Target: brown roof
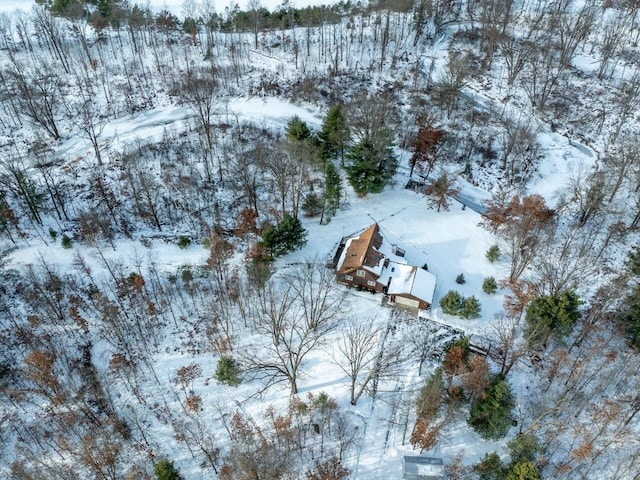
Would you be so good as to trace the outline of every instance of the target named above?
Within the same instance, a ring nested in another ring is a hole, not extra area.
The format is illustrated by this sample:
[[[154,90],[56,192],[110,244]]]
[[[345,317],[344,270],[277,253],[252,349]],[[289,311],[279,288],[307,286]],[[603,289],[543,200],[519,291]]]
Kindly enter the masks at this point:
[[[379,248],[381,243],[381,238],[379,234],[379,228],[376,222],[356,237],[351,237],[349,244],[346,248],[345,257],[337,273],[340,274],[345,274],[362,267],[365,263],[365,260],[370,249]]]

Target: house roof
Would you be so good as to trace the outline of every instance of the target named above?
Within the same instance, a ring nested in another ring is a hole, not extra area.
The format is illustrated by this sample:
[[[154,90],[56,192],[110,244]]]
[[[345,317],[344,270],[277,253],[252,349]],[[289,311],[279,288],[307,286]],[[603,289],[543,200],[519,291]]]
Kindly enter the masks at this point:
[[[376,222],[358,235],[350,238],[346,241],[344,249],[336,267],[337,273],[341,274],[348,273],[356,269],[362,268],[365,264],[365,260],[370,249],[376,250],[380,246],[376,239],[379,235],[379,228]],[[367,265],[370,267],[376,267],[382,262],[378,262],[374,265]]]
[[[444,478],[444,467],[442,459],[438,458],[422,456],[404,456],[403,460],[405,479],[407,474],[412,475],[412,478],[418,478],[422,480],[440,480]]]
[[[435,275],[421,268],[413,266],[390,262],[386,270],[384,277],[386,282],[390,281],[387,292],[390,295],[410,295],[426,302],[432,304],[436,283],[436,279]]]

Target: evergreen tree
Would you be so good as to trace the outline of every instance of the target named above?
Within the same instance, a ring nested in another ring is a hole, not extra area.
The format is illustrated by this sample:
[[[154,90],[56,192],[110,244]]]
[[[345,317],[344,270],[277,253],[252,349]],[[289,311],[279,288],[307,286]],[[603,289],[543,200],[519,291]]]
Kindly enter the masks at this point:
[[[238,386],[241,382],[240,373],[240,368],[236,360],[228,356],[222,356],[218,363],[215,377],[218,382],[231,386]]]
[[[627,337],[630,345],[637,348],[640,347],[640,285],[635,285],[630,292],[624,299],[620,307],[617,312],[617,317],[619,321],[624,327],[627,333]]]
[[[312,191],[305,198],[302,207],[305,217],[314,217],[320,215],[323,211],[325,200],[318,195]]]
[[[479,302],[474,296],[470,296],[472,297],[465,298],[461,309],[460,314],[463,318],[467,319],[471,319],[480,318],[481,306]]]
[[[293,116],[287,124],[285,132],[286,136],[289,141],[305,141],[311,137],[311,132],[306,123],[297,116]]]
[[[337,104],[329,110],[323,123],[319,137],[323,144],[323,150],[324,158],[329,158],[339,154],[343,163],[345,149],[350,139],[350,132],[345,118],[343,106],[341,104]]]
[[[516,463],[508,470],[504,479],[507,480],[537,480],[541,479],[539,470],[535,463],[528,461],[523,461]]]
[[[265,248],[266,254],[272,258],[276,258],[300,248],[306,244],[307,231],[303,227],[299,219],[294,217],[287,213],[276,227],[271,226],[267,226],[263,232],[261,246]]]
[[[397,162],[390,147],[386,146],[377,149],[372,142],[365,138],[357,144],[350,148],[346,157],[350,161],[350,165],[346,167],[347,176],[350,183],[356,192],[361,195],[365,195],[369,193],[380,193],[389,182],[395,173],[397,166]]]
[[[629,254],[626,263],[625,261],[626,272],[629,282],[629,289],[627,294],[623,299],[616,313],[616,318],[622,325],[627,333],[628,340],[630,345],[636,348],[640,347],[640,285],[637,280],[640,276],[640,250],[636,245]]]
[[[497,440],[504,437],[507,433],[511,425],[511,412],[514,403],[510,387],[503,375],[495,375],[490,384],[484,391],[483,395],[478,396],[471,408],[468,420],[469,425],[484,438]]]
[[[51,12],[55,15],[69,17],[78,17],[84,13],[84,5],[78,0],[54,0],[50,7]]]
[[[535,459],[537,454],[540,450],[540,446],[537,437],[530,433],[521,433],[508,443],[508,447],[512,463],[517,463],[523,461],[528,461],[533,462]]]
[[[456,291],[451,290],[442,297],[439,303],[443,313],[450,315],[459,315],[463,307],[464,303],[464,298]]]
[[[485,454],[485,455],[481,461],[474,466],[474,470],[478,475],[480,480],[501,480],[503,476],[503,464],[498,454],[494,452]]]
[[[487,250],[486,255],[486,257],[489,262],[492,263],[496,262],[500,257],[500,250],[498,245],[493,245]]]
[[[492,294],[496,293],[498,285],[494,277],[491,276],[484,279],[482,286],[483,291],[488,294]]]
[[[184,480],[184,478],[175,467],[172,462],[166,459],[163,459],[154,464],[154,472],[157,480]]]
[[[560,337],[569,334],[578,318],[579,314],[578,308],[581,303],[577,294],[571,290],[566,290],[553,296],[543,295],[533,300],[526,310],[526,325],[527,337],[537,341],[544,341],[553,333]]]
[[[332,215],[335,215],[340,205],[340,201],[342,194],[342,180],[337,170],[331,161],[328,161],[325,168],[325,198]]]
[[[625,262],[625,266],[628,272],[632,275],[636,276],[640,276],[640,250],[638,247],[634,247],[632,251],[629,253],[627,261]]]

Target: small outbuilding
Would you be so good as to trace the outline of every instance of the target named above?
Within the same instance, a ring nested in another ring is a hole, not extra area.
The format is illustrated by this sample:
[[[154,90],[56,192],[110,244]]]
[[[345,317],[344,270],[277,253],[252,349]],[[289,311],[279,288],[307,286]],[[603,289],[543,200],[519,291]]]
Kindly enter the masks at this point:
[[[397,264],[390,262],[387,268],[388,279],[386,292],[389,296],[391,301],[396,304],[424,310],[428,308],[432,304],[436,283],[436,277],[431,273],[421,268],[414,266]]]
[[[445,471],[442,459],[433,457],[419,455],[417,456],[403,456],[403,479],[408,480],[445,480]]]

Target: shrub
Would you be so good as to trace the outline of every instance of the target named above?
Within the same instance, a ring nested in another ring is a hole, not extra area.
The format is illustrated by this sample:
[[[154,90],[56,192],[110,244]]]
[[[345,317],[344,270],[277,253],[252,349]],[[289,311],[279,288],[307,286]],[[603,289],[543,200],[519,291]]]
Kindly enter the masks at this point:
[[[166,459],[163,459],[154,464],[154,472],[157,480],[184,480],[184,477],[180,474],[178,469],[174,466],[172,462]]]
[[[240,384],[241,380],[240,376],[241,372],[238,363],[232,357],[226,356],[222,356],[219,361],[216,371],[215,377],[218,382],[231,386],[236,386]]]
[[[493,245],[487,250],[486,255],[487,260],[491,263],[493,263],[497,261],[500,257],[501,252],[498,245]]]
[[[466,281],[463,273],[462,273],[457,276],[455,281],[456,281],[457,284],[464,284]]]
[[[466,319],[474,319],[480,317],[481,307],[480,303],[474,296],[470,296],[472,297],[465,298],[459,315]]]
[[[498,374],[493,377],[488,387],[484,390],[483,395],[478,396],[471,408],[468,420],[469,425],[484,438],[496,440],[505,437],[511,425],[511,412],[514,403],[510,387],[503,375]]]
[[[52,228],[49,228],[49,232],[50,238],[54,241],[56,240],[58,233],[57,231]]]
[[[71,238],[65,234],[64,233],[61,240],[61,244],[63,248],[68,249],[72,248],[73,243]]]
[[[180,237],[179,235],[177,242],[177,246],[181,249],[185,249],[190,246],[191,242],[191,241],[187,236],[181,235]]]
[[[451,290],[441,298],[439,304],[443,312],[443,313],[451,315],[458,315],[462,309],[464,303],[464,299],[457,291]]]
[[[492,276],[485,279],[484,280],[482,286],[483,291],[488,294],[495,294],[498,286],[496,281],[494,277],[493,278]]]

